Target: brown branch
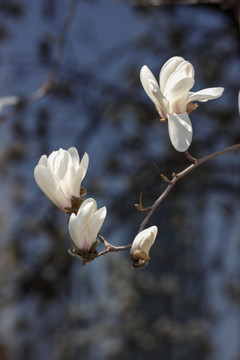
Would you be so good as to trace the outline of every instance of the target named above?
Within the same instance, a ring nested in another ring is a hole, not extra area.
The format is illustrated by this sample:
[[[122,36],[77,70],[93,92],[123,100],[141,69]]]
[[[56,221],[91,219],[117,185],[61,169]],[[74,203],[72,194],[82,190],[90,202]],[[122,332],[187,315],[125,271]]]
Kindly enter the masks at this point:
[[[194,163],[197,162],[197,159],[192,156],[189,152],[190,151],[185,151],[185,154],[188,159],[192,162]]]
[[[193,170],[202,164],[214,158],[227,153],[235,150],[240,149],[240,143],[237,144],[211,154],[199,159],[195,159],[189,152],[185,152],[186,155],[193,163],[189,166],[180,172],[172,174],[172,179],[169,183],[167,187],[154,203],[150,208],[149,206],[149,211],[147,215],[142,222],[139,229],[139,232],[143,230],[153,213],[163,200],[168,194],[177,182],[179,180],[184,177]],[[123,246],[115,246],[111,244],[100,234],[98,234],[98,237],[105,247],[105,250],[99,253],[94,253],[92,257],[87,258],[82,256],[85,254],[76,251],[76,249],[68,251],[70,255],[75,256],[83,261],[83,265],[90,261],[94,260],[96,258],[106,254],[110,252],[116,252],[128,250],[131,248],[132,244],[130,244]],[[142,206],[142,200],[140,196],[140,203]],[[96,243],[97,246],[97,240]]]
[[[130,249],[132,245],[131,244],[123,246],[114,246],[107,241],[102,235],[98,234],[99,239],[102,241],[106,249],[99,253],[98,252],[98,257],[106,254],[110,252],[117,252]]]
[[[189,173],[200,165],[214,158],[227,153],[235,150],[240,149],[240,143],[235,145],[234,145],[206,156],[202,158],[198,159],[193,158],[189,153],[187,154],[190,155],[190,160],[194,159],[194,163],[189,166],[182,171],[176,174],[174,173],[172,179],[167,187],[150,208],[149,212],[148,213],[142,222],[139,229],[139,232],[143,230],[148,222],[153,213],[162,201],[168,194],[177,182],[179,180],[184,177]]]

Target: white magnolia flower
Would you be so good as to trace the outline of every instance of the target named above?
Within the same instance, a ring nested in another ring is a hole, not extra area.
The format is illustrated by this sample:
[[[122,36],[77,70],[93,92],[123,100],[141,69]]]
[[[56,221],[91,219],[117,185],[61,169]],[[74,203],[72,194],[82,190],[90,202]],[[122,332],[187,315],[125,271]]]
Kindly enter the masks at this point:
[[[194,69],[191,63],[180,57],[176,56],[169,59],[163,66],[160,72],[159,79],[159,84],[152,73],[146,65],[142,67],[140,74],[141,82],[146,93],[154,103],[158,112],[162,118],[167,119],[170,139],[176,150],[182,152],[187,150],[191,143],[192,137],[192,127],[190,119],[187,112],[189,103],[196,101],[206,102],[206,101],[220,97],[225,89],[221,87],[209,88],[196,92],[190,92],[190,90],[194,84]]]
[[[149,251],[155,240],[158,232],[158,230],[157,226],[150,226],[152,227],[143,230],[139,233],[138,233],[133,242],[132,245],[130,252],[131,255],[135,250],[140,250],[144,252],[144,253],[148,255],[149,253]]]
[[[78,211],[77,216],[73,213],[71,214],[69,222],[69,230],[71,238],[73,242],[77,249],[81,250],[85,249],[85,250],[89,251],[96,241],[97,235],[105,219],[107,211],[105,206],[97,210],[97,206],[96,202],[93,198],[89,198],[83,202]]]
[[[88,154],[85,153],[80,163],[80,161],[77,149],[72,147],[67,150],[60,149],[51,153],[49,157],[43,155],[40,159],[38,164],[34,170],[34,176],[37,183],[41,190],[61,209],[65,211],[65,208],[71,207],[71,200],[72,196],[79,197],[80,195],[80,191],[81,183],[85,176],[88,167],[89,159]]]

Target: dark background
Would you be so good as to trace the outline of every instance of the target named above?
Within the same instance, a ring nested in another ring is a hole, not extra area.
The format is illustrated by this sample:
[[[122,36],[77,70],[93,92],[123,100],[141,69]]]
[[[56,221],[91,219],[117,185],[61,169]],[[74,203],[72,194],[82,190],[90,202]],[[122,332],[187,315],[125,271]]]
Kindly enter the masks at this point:
[[[182,56],[193,64],[196,73],[194,91],[213,86],[223,86],[226,90],[221,98],[203,104],[191,115],[194,131],[193,141],[189,151],[198,158],[240,141],[240,117],[237,106],[237,98],[240,87],[240,47],[239,26],[234,9],[215,5],[130,6],[129,2],[48,0],[33,1],[27,0],[6,1],[0,0],[0,96],[18,95],[22,101],[18,106],[5,108],[1,116],[0,135],[0,360],[80,360],[130,360],[134,359],[189,360],[240,360],[240,265],[239,260],[240,232],[240,169],[239,150],[205,163],[178,183],[155,212],[148,225],[157,225],[159,229],[158,237],[151,251],[151,260],[147,269],[136,271],[131,270],[128,252],[108,254],[83,267],[80,262],[67,253],[70,243],[65,216],[39,190],[33,178],[33,170],[42,154],[49,154],[56,149],[76,146],[81,157],[86,150],[90,158],[89,170],[83,184],[88,189],[88,195],[96,199],[99,207],[107,205],[108,214],[101,232],[114,245],[128,244],[134,239],[144,215],[133,208],[142,190],[144,206],[151,205],[166,187],[155,168],[156,163],[161,172],[168,176],[187,167],[189,163],[184,154],[176,152],[170,143],[166,124],[160,123],[153,104],[142,89],[139,78],[140,69],[145,63],[157,77],[161,67],[171,56]],[[53,87],[41,95],[35,93],[47,79]]]

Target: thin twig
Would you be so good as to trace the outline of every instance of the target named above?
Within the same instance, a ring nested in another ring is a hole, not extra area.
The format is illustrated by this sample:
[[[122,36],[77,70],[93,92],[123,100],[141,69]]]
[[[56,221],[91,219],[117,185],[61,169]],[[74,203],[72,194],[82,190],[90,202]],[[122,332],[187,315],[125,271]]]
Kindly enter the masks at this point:
[[[240,149],[240,143],[235,145],[231,146],[199,159],[195,159],[194,163],[189,166],[182,171],[174,175],[172,179],[169,184],[165,190],[158,198],[150,208],[150,210],[142,222],[139,229],[139,232],[143,230],[155,210],[159,205],[162,201],[168,194],[177,182],[179,180],[184,177],[193,170],[200,165],[214,158],[227,153],[235,150]]]
[[[188,159],[194,163],[197,162],[197,159],[192,156],[189,152],[190,151],[185,151],[185,154]]]
[[[107,241],[101,234],[98,234],[99,239],[103,242],[106,249],[99,253],[98,256],[98,257],[107,254],[105,253],[113,252],[117,252],[130,249],[132,245],[131,244],[123,246],[114,246]]]

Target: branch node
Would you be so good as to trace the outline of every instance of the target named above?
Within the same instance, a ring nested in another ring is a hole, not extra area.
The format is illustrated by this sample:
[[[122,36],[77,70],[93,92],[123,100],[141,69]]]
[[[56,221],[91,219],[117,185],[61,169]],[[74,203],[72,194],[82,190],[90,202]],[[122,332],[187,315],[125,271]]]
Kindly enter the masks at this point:
[[[185,152],[184,152],[186,156],[189,160],[195,164],[199,163],[198,162],[198,160],[191,155],[187,149]]]
[[[171,183],[171,181],[168,177],[163,174],[160,174],[161,177],[163,181],[164,181],[169,184]]]
[[[140,194],[139,204],[134,204],[135,208],[139,211],[144,212],[151,210],[151,207],[148,207],[144,208],[142,202],[142,191]]]

